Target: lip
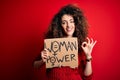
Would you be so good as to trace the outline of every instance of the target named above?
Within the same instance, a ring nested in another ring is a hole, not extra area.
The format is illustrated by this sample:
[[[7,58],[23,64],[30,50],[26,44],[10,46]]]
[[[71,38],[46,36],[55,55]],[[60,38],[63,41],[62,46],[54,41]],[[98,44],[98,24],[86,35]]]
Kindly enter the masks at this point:
[[[72,28],[66,29],[68,31],[66,32],[71,32],[72,30]]]

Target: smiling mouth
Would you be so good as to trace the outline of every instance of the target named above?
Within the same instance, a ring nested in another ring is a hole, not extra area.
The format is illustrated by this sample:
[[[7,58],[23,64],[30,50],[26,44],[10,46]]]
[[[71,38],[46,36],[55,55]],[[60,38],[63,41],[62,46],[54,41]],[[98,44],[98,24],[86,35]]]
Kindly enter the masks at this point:
[[[67,32],[71,32],[72,30],[72,28],[68,29],[67,30],[66,28]]]

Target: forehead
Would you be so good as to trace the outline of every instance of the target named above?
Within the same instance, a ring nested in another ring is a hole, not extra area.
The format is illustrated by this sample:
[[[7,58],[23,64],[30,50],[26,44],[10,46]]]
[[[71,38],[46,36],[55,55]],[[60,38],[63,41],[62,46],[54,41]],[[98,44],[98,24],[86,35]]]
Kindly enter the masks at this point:
[[[73,20],[73,16],[71,15],[65,14],[62,16],[62,20]]]

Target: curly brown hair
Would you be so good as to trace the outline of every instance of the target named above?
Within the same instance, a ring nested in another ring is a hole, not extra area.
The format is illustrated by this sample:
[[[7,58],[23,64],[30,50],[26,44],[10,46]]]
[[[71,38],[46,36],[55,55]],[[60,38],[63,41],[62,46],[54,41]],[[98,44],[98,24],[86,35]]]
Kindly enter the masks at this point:
[[[50,24],[47,32],[45,36],[47,37],[45,38],[60,38],[64,37],[65,34],[62,28],[61,23],[62,22],[61,19],[64,14],[71,15],[73,17],[75,24],[75,31],[73,35],[73,37],[77,37],[78,39],[78,44],[79,52],[83,51],[82,50],[81,45],[83,41],[85,41],[86,38],[88,34],[88,26],[87,21],[82,11],[78,6],[73,4],[68,4],[70,5],[67,5],[62,8],[61,9],[53,18],[51,24]]]

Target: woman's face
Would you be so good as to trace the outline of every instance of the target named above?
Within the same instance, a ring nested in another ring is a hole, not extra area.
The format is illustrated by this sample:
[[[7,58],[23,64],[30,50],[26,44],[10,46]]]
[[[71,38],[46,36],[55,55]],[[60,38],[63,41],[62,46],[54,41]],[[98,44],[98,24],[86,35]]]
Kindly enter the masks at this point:
[[[62,19],[62,23],[61,24],[64,31],[67,36],[68,37],[72,37],[75,30],[75,26],[74,19],[71,15],[65,14],[64,14],[61,19]]]

